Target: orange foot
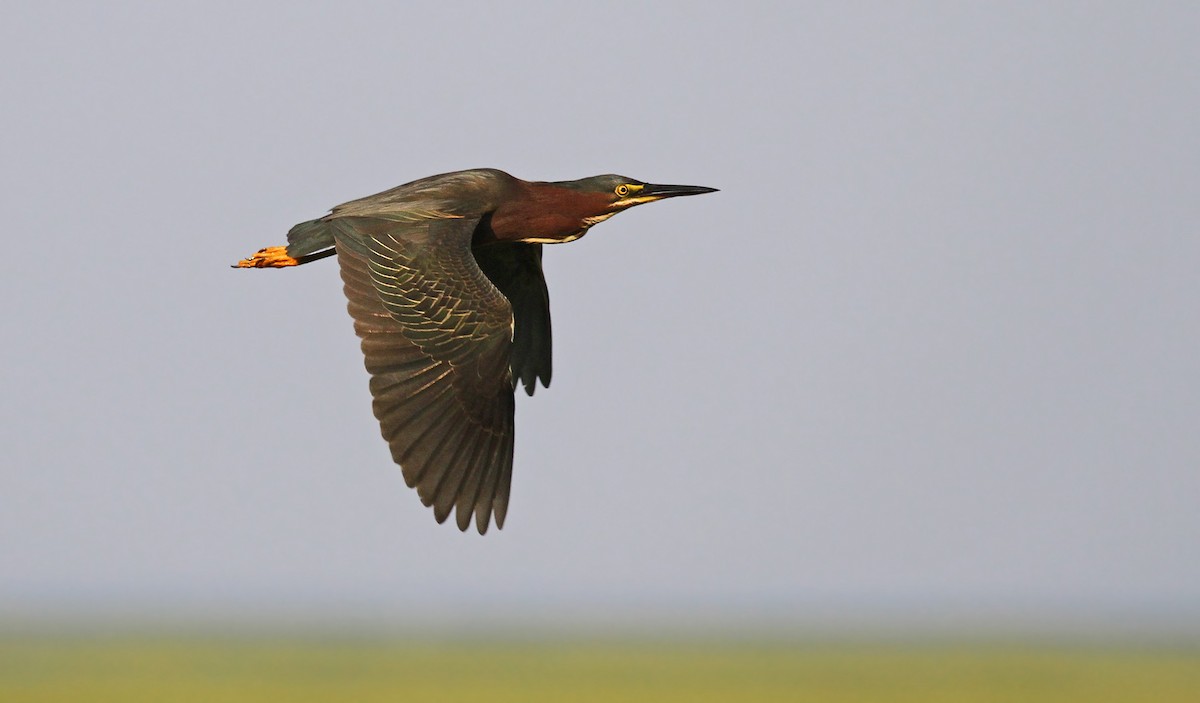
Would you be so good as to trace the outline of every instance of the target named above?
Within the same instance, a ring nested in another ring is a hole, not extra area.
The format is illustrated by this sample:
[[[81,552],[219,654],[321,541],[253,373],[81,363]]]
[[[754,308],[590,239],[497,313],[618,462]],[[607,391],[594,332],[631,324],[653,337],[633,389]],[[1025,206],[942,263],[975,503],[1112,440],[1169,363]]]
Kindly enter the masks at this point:
[[[299,265],[298,260],[287,255],[286,246],[276,246],[261,249],[250,257],[239,261],[234,267],[241,268],[289,267]]]

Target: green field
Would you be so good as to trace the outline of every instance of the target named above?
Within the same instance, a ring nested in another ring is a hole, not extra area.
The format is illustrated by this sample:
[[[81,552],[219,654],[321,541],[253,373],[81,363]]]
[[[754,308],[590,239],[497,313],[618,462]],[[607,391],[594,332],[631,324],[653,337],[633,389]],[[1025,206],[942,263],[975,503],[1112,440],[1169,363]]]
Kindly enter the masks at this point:
[[[46,701],[212,703],[243,701],[478,701],[482,702],[745,701],[883,702],[1066,701],[1194,702],[1200,700],[1200,649],[971,645],[815,645],[678,642],[446,642],[433,645],[361,640],[324,641],[318,640],[33,637],[0,640],[0,702]]]

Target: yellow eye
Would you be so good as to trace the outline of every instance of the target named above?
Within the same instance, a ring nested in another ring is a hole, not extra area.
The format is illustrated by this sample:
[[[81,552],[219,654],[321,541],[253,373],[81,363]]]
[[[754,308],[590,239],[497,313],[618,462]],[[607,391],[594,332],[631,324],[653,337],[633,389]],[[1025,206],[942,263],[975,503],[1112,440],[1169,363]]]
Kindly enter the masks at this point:
[[[614,193],[619,196],[624,197],[630,194],[630,187],[625,184],[621,184],[616,187]]]

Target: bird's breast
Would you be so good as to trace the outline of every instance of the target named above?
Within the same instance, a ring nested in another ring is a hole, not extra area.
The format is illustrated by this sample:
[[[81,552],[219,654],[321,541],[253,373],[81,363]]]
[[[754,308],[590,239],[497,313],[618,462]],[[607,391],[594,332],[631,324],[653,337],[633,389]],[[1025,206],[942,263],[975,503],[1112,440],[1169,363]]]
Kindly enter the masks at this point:
[[[573,241],[584,235],[590,226],[608,217],[608,196],[601,193],[590,193],[549,183],[522,183],[507,201],[501,203],[492,214],[490,224],[492,232],[497,240],[536,243],[557,243]]]
[[[502,241],[518,241],[534,243],[555,243],[574,240],[583,234],[582,230],[587,228],[578,218],[559,213],[539,212],[529,208],[512,207],[497,209],[491,220],[491,229],[496,239]]]

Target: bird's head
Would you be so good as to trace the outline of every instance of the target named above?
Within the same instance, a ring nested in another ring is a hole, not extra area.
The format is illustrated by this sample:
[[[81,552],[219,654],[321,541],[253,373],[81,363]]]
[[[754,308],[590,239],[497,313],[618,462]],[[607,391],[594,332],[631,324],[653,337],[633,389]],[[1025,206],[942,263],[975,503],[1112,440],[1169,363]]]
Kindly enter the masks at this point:
[[[633,206],[673,197],[702,194],[715,192],[719,189],[699,186],[651,184],[627,177],[614,174],[606,174],[558,184],[597,196],[597,201],[605,207],[604,211],[597,214],[603,219]]]
[[[533,243],[557,243],[574,241],[585,234],[590,227],[636,205],[674,197],[715,192],[715,188],[679,185],[655,185],[612,173],[571,181],[533,182],[515,199],[498,207],[490,222],[492,239]]]

